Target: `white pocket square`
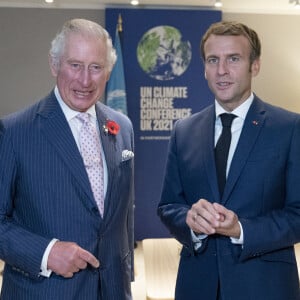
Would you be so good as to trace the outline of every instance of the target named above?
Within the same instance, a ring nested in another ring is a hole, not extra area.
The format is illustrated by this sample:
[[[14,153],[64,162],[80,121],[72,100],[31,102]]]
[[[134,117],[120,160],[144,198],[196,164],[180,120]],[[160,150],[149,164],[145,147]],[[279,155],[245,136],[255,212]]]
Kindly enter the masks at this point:
[[[122,153],[122,161],[126,161],[134,157],[134,153],[132,151],[128,150],[123,150]]]

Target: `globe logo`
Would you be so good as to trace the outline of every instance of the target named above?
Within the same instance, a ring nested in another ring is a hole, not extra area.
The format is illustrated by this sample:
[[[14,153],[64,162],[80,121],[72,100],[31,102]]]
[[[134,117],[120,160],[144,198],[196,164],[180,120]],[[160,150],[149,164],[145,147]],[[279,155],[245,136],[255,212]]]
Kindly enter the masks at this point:
[[[137,51],[137,58],[141,69],[151,77],[157,80],[171,80],[182,75],[187,69],[190,63],[192,54],[190,41],[182,41],[182,36],[179,30],[174,27],[165,25],[152,28],[143,35],[138,44]]]

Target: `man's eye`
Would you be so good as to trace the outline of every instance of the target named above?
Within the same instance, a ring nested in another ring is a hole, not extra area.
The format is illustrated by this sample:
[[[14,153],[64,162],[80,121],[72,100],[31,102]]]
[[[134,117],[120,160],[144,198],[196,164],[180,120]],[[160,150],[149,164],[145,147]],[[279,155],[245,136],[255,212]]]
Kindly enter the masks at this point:
[[[205,61],[209,64],[217,64],[218,63],[218,59],[216,58],[209,58]]]
[[[98,72],[102,70],[104,68],[100,65],[90,65],[89,69],[93,72]]]
[[[229,58],[229,61],[232,62],[236,62],[240,61],[240,57],[238,56],[233,56]]]
[[[81,65],[78,63],[72,63],[70,64],[73,69],[80,69]]]

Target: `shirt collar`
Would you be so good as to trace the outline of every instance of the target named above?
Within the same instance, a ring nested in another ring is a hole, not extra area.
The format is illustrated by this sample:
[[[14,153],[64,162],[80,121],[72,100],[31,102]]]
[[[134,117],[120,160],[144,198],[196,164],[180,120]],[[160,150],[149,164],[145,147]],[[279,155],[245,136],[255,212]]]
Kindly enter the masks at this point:
[[[68,122],[79,114],[79,112],[72,109],[64,102],[60,94],[57,86],[55,86],[54,91],[55,95],[62,110]],[[95,105],[93,105],[85,112],[88,113],[92,116],[92,118],[97,119],[96,114]]]
[[[244,120],[245,120],[246,116],[251,105],[254,99],[254,95],[252,92],[251,95],[240,105],[231,112],[230,113],[235,114],[235,115]],[[226,111],[215,99],[215,107],[216,119],[223,113],[228,113],[230,112]]]

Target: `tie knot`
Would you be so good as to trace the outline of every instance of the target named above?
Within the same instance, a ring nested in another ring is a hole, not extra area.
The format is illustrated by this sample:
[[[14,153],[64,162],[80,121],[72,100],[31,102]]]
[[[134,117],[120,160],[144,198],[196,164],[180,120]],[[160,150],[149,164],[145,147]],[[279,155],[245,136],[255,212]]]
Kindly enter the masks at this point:
[[[89,123],[90,121],[90,115],[87,113],[80,113],[75,117],[77,118],[83,123]]]
[[[235,116],[237,115],[226,113],[224,113],[220,115],[221,120],[223,128],[224,127],[231,127],[233,119],[238,116]]]

